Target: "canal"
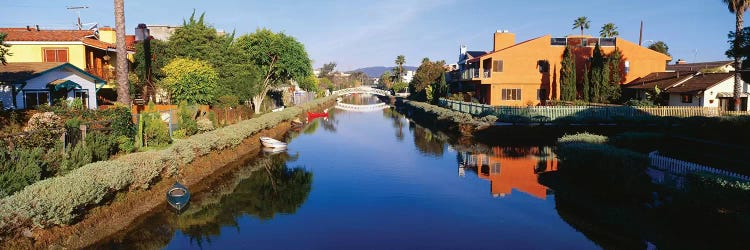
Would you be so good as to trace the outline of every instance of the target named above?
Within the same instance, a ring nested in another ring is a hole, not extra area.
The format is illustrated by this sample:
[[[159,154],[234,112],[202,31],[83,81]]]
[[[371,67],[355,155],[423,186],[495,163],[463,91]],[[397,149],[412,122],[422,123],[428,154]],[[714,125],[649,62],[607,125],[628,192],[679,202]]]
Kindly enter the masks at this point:
[[[347,111],[331,108],[327,119],[317,118],[298,131],[291,131],[286,138],[289,144],[287,152],[261,152],[231,166],[228,171],[208,181],[209,191],[195,194],[188,209],[179,215],[165,207],[145,217],[130,228],[93,247],[115,249],[232,249],[243,248],[266,249],[355,249],[359,248],[394,249],[598,249],[607,245],[647,247],[651,244],[637,237],[619,236],[617,232],[597,231],[573,215],[559,211],[554,191],[539,183],[539,174],[556,170],[558,162],[550,146],[531,143],[503,145],[457,144],[455,139],[416,124],[392,109],[363,112]],[[354,104],[369,104],[377,102],[377,98],[369,96],[348,97],[343,102]]]

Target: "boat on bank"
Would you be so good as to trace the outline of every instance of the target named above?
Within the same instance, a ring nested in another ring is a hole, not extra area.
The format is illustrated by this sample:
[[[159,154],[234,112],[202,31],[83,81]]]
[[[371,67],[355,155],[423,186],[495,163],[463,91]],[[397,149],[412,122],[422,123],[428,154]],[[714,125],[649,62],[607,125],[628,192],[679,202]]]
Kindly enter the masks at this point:
[[[269,148],[286,148],[287,146],[287,144],[278,140],[274,139],[270,137],[260,137],[260,140],[263,146]]]
[[[317,113],[311,112],[307,112],[307,117],[309,121],[310,121],[316,118],[327,117],[328,117],[328,114],[327,109],[323,111],[325,112]]]
[[[170,187],[166,194],[167,202],[174,208],[179,212],[186,207],[188,203],[190,198],[190,194],[189,190],[185,186],[178,182],[175,182],[172,187]]]

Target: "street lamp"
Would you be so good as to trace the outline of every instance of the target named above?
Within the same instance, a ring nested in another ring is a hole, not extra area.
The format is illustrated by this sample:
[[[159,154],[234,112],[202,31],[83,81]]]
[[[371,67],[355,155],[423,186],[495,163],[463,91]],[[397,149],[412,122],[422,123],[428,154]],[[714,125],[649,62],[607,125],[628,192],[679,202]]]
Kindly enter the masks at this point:
[[[136,42],[143,42],[144,56],[145,61],[144,64],[146,70],[145,75],[145,82],[144,87],[142,91],[142,95],[145,95],[146,99],[150,100],[150,96],[148,90],[152,86],[151,75],[152,72],[151,65],[150,36],[150,32],[146,24],[139,23],[135,30]]]

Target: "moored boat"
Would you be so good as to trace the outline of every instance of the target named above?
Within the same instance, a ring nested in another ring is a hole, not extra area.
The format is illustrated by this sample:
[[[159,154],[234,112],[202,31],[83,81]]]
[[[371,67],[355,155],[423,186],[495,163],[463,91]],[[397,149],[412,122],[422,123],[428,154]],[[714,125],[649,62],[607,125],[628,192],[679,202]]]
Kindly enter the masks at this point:
[[[180,211],[186,207],[188,203],[190,198],[190,194],[189,190],[185,186],[178,182],[175,182],[172,187],[169,188],[166,194],[167,200],[170,206],[174,208],[178,211]]]
[[[307,112],[308,120],[312,120],[316,118],[324,117],[328,117],[328,114],[326,109],[325,112],[319,113]]]
[[[264,147],[273,148],[286,148],[287,144],[283,142],[277,140],[270,137],[260,137],[260,140],[262,144]]]

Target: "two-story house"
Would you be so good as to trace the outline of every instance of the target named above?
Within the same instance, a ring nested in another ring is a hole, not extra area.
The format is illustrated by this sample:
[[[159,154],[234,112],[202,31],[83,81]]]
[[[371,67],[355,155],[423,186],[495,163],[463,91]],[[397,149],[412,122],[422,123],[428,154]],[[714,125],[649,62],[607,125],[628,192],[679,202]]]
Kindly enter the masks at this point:
[[[665,71],[666,63],[672,59],[668,56],[654,51],[620,38],[598,38],[587,36],[554,37],[546,35],[518,43],[515,42],[515,34],[505,31],[497,31],[494,35],[492,51],[469,58],[469,53],[462,47],[461,53],[468,55],[460,59],[458,71],[452,73],[452,93],[461,92],[468,92],[481,103],[498,106],[515,106],[538,105],[546,100],[560,98],[560,82],[559,75],[563,53],[566,47],[571,47],[576,59],[577,75],[580,79],[589,60],[593,54],[594,46],[598,43],[605,55],[619,49],[624,57],[620,67],[623,74],[621,84],[654,72]],[[456,90],[456,85],[461,85],[461,89]]]

